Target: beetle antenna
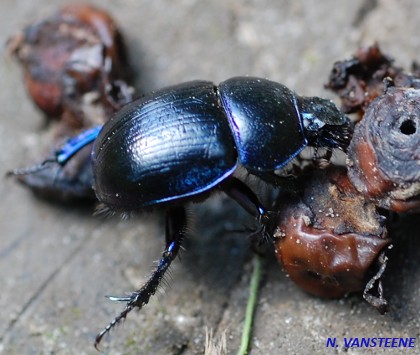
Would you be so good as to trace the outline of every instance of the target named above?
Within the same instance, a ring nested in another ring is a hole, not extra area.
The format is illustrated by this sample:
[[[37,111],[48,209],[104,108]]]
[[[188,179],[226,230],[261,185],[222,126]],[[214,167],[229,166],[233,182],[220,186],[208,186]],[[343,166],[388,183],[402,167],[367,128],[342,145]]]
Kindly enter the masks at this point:
[[[327,125],[323,132],[323,136],[321,139],[324,141],[325,147],[336,148],[346,153],[351,140],[354,128],[354,124],[350,120],[347,124],[339,126],[333,125]]]

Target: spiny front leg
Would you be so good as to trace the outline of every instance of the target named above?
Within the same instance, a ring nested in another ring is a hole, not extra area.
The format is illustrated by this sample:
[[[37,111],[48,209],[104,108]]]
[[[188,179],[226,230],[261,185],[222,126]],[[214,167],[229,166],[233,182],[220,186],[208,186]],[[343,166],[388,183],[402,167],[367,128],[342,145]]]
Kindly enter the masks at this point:
[[[128,313],[135,308],[140,309],[149,302],[150,297],[155,294],[166,272],[178,253],[185,235],[186,227],[186,212],[184,207],[177,206],[175,207],[170,207],[167,212],[166,227],[166,246],[161,258],[156,268],[147,281],[141,288],[130,295],[126,297],[108,297],[111,301],[127,302],[125,309],[99,333],[96,337],[94,345],[97,350],[103,337],[115,326],[122,320],[125,319]]]

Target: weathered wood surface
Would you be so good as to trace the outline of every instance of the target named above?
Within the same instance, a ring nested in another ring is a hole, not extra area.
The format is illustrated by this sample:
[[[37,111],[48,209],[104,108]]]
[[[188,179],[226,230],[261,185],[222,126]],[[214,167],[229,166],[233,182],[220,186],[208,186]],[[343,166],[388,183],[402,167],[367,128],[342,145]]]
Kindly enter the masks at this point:
[[[287,1],[162,1],[122,0],[105,3],[93,0],[112,13],[126,35],[134,64],[139,74],[136,84],[144,91],[192,79],[208,79],[218,82],[233,76],[246,74],[265,77],[282,82],[302,94],[331,96],[322,88],[334,61],[346,58],[360,45],[378,41],[384,52],[394,56],[402,66],[408,67],[413,59],[419,59],[420,4],[417,0]],[[157,213],[130,221],[104,220],[91,216],[92,209],[53,205],[40,200],[10,180],[3,179],[1,184],[0,223],[0,351],[9,354],[66,353],[97,354],[93,347],[94,336],[122,307],[105,299],[104,295],[128,292],[139,285],[159,256],[163,245],[163,217]],[[250,271],[250,254],[245,236],[226,231],[242,227],[249,220],[236,205],[218,195],[201,206],[191,206],[195,216],[190,239],[180,261],[175,262],[165,292],[157,297],[140,313],[133,312],[124,324],[115,330],[103,345],[103,350],[110,354],[198,354],[203,352],[206,328],[212,329],[216,340],[226,331],[228,351],[233,354],[238,347],[240,326],[244,315]],[[413,228],[398,232],[395,253],[386,282],[386,292],[393,308],[389,314],[382,316],[358,297],[335,301],[321,300],[304,294],[288,280],[275,262],[269,262],[267,276],[260,295],[251,354],[324,354],[326,337],[416,337],[420,343],[420,291],[418,217],[404,219]],[[20,69],[7,56],[6,50],[2,47],[0,67],[0,176],[10,169],[32,162],[48,142],[42,128],[43,119],[24,93]],[[5,44],[6,39],[31,21],[55,10],[63,1],[22,1],[2,0],[0,4],[0,42]],[[346,352],[340,345],[336,352]]]

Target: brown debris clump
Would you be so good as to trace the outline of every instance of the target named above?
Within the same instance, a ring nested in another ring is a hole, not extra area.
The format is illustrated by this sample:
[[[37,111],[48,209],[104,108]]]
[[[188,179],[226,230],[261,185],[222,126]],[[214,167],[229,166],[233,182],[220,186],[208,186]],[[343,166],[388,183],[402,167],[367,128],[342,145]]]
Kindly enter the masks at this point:
[[[280,203],[276,206],[279,216],[275,238],[275,246],[278,259],[293,280],[305,291],[319,296],[334,298],[343,296],[347,293],[363,291],[364,298],[381,312],[386,310],[387,304],[382,292],[382,278],[386,265],[386,251],[391,242],[387,230],[386,211],[420,213],[420,71],[418,65],[413,64],[412,73],[408,74],[393,64],[393,60],[382,53],[377,45],[359,49],[351,59],[335,63],[327,87],[339,95],[342,103],[342,110],[347,113],[357,113],[357,122],[347,153],[347,169],[331,167],[322,172],[311,172],[298,178],[299,194],[279,195]]]
[[[398,212],[420,212],[420,90],[409,88],[389,88],[385,94],[374,100],[368,108],[363,119],[356,127],[353,138],[349,147],[348,158],[348,173],[351,181],[358,191],[374,201],[378,207]]]
[[[382,272],[378,259],[391,242],[387,235],[384,217],[377,212],[376,206],[355,190],[348,178],[344,168],[332,167],[323,171],[313,171],[299,178],[302,188],[300,196],[281,196],[279,205],[275,207],[279,212],[278,227],[275,234],[276,255],[291,279],[307,292],[321,297],[338,298],[348,293],[366,290],[366,298],[373,297],[371,303],[382,312],[386,309],[386,302],[383,298],[381,281],[378,282],[373,291],[365,289],[370,279]]]
[[[103,123],[109,115],[130,99],[129,90],[126,82],[129,77],[127,58],[125,47],[120,33],[114,21],[106,12],[87,5],[69,5],[63,7],[51,16],[37,23],[28,26],[21,32],[9,40],[9,51],[23,67],[25,84],[28,92],[35,104],[50,118],[66,119],[70,127],[82,128],[97,124]],[[93,105],[98,106],[103,112],[98,116],[99,109],[93,112]]]
[[[133,90],[129,82],[132,77],[122,36],[111,16],[103,10],[87,5],[66,5],[46,19],[29,26],[9,40],[8,44],[10,52],[23,68],[25,85],[32,100],[45,114],[50,124],[48,128],[52,133],[53,140],[44,160],[53,160],[57,151],[68,139],[91,127],[104,124],[117,110],[132,99]],[[76,153],[64,166],[56,164],[43,164],[25,169],[18,169],[8,174],[14,176],[18,182],[28,187],[36,194],[44,198],[61,201],[95,200],[92,184],[93,179],[90,158],[92,143]]]
[[[400,87],[405,87],[420,88],[419,69],[417,64],[413,62],[412,74],[405,73],[403,69],[395,66],[392,59],[388,56],[382,53],[382,52],[377,44],[368,47],[360,48],[350,59],[336,62],[330,74],[329,82],[324,86],[339,96],[342,104],[341,108],[344,113],[357,113],[360,120],[367,108],[374,99],[383,94],[390,82],[394,85]]]

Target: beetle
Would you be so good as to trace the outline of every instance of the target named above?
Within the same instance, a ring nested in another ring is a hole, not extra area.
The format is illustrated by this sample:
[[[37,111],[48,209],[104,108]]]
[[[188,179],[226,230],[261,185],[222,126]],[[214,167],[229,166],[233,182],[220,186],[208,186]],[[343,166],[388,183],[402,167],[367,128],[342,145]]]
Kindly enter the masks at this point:
[[[95,127],[68,141],[56,154],[54,161],[63,166],[85,145],[94,142],[91,156],[93,175],[93,187],[97,198],[106,210],[124,213],[158,207],[166,207],[166,245],[158,265],[142,287],[127,297],[108,297],[114,301],[127,302],[123,311],[98,334],[95,340],[95,348],[99,345],[102,338],[134,308],[142,308],[156,291],[165,273],[178,253],[185,235],[186,223],[185,202],[196,199],[204,200],[213,190],[220,189],[236,201],[260,223],[262,235],[270,235],[270,211],[265,208],[251,188],[233,174],[242,165],[248,172],[275,186],[280,179],[275,173],[298,155],[306,146],[325,147],[330,153],[334,147],[345,151],[349,143],[352,130],[352,123],[331,101],[317,97],[307,97],[299,96],[282,84],[268,80],[254,77],[234,77],[216,85],[208,81],[192,81],[168,87],[148,94],[124,106],[102,127]]]

